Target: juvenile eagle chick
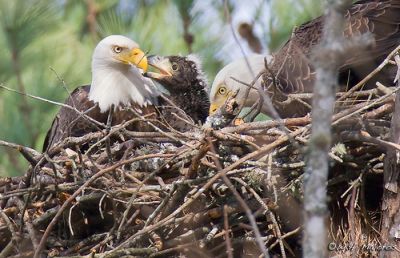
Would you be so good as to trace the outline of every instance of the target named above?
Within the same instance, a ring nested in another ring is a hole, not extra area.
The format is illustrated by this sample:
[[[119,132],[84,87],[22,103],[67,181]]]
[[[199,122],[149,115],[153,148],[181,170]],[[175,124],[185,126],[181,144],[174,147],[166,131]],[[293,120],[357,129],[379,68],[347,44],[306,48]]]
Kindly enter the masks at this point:
[[[168,97],[174,104],[185,112],[196,123],[200,122],[203,123],[207,118],[210,105],[207,89],[207,83],[202,71],[199,59],[194,55],[187,56],[148,56],[148,64],[158,70],[158,72],[148,72],[144,75],[151,78],[161,84],[169,93]]]

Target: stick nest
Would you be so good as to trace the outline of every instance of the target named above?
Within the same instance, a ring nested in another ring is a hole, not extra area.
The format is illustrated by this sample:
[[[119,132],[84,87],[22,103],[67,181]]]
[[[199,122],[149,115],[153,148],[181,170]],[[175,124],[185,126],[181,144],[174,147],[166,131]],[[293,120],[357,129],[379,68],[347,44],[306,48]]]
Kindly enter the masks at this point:
[[[184,133],[174,131],[132,132],[125,129],[125,124],[77,138],[68,138],[44,154],[21,151],[32,163],[25,177],[0,179],[0,248],[4,254],[16,257],[32,257],[35,251],[51,257],[86,257],[131,257],[207,257],[256,257],[262,253],[261,243],[272,254],[289,257],[301,254],[302,185],[311,121],[309,116],[259,122],[250,122],[222,127],[233,118],[220,114],[207,123],[213,126],[196,127]],[[388,142],[390,119],[394,104],[394,89],[381,86],[375,89],[355,92],[340,100],[345,93],[338,93],[337,109],[333,121],[333,146],[330,153],[331,169],[328,186],[330,217],[330,237],[333,243],[354,242],[355,248],[347,250],[333,250],[340,256],[356,255],[365,252],[362,246],[378,240],[380,201],[383,189],[383,158],[387,148],[398,148]],[[291,101],[307,104],[311,98],[311,94],[290,95]]]

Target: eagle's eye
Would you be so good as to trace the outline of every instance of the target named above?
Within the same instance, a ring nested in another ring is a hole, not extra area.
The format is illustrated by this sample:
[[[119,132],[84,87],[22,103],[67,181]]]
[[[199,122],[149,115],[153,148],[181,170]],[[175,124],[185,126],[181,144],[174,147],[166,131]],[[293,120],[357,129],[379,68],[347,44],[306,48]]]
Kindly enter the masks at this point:
[[[218,91],[219,94],[221,95],[225,95],[227,91],[226,87],[220,87]]]
[[[114,52],[117,53],[117,54],[122,52],[122,47],[118,46],[114,46],[113,49]]]
[[[173,71],[177,71],[178,69],[178,64],[174,63],[172,65],[172,69]]]

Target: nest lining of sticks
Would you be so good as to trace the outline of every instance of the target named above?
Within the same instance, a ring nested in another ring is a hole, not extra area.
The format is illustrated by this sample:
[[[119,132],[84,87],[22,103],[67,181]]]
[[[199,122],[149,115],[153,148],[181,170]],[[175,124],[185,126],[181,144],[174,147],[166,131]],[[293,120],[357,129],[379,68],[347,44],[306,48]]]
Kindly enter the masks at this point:
[[[68,138],[44,154],[19,145],[19,150],[32,164],[24,177],[0,178],[0,251],[14,257],[32,257],[35,251],[51,257],[86,257],[130,257],[177,257],[183,254],[188,257],[256,257],[266,251],[286,257],[298,256],[301,252],[302,185],[311,121],[310,116],[258,122],[243,123],[237,126],[222,127],[227,116],[223,114],[212,121],[219,129],[205,127],[182,133],[174,131],[144,132],[132,132],[125,129],[127,123],[77,138]],[[336,242],[352,241],[356,247],[351,250],[336,250],[337,254],[345,256],[363,252],[361,245],[378,241],[380,200],[383,189],[383,158],[387,148],[398,148],[387,141],[393,109],[396,89],[378,84],[378,88],[350,93],[338,93],[337,110],[332,122],[333,126],[334,144],[330,152],[331,170],[328,184],[331,228],[329,237]],[[290,98],[307,103],[312,98],[312,94],[292,94]],[[226,104],[226,112],[231,114],[236,108]],[[110,137],[120,139],[108,145]],[[90,146],[81,152],[82,146]]]

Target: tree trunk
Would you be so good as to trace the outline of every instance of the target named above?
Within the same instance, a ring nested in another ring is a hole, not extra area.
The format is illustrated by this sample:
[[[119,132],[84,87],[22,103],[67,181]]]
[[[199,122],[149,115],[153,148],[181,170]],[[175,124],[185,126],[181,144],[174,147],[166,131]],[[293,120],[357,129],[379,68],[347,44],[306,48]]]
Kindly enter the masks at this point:
[[[384,163],[384,190],[382,204],[381,236],[382,241],[382,245],[387,246],[390,250],[390,251],[383,249],[382,254],[383,257],[399,257],[399,251],[392,250],[394,246],[398,250],[400,250],[400,226],[400,201],[399,182],[400,160],[400,152],[392,148],[387,151]],[[392,116],[390,135],[390,139],[393,143],[400,144],[400,95],[397,91],[396,95],[395,106],[395,110]],[[400,87],[399,80],[397,86]]]

